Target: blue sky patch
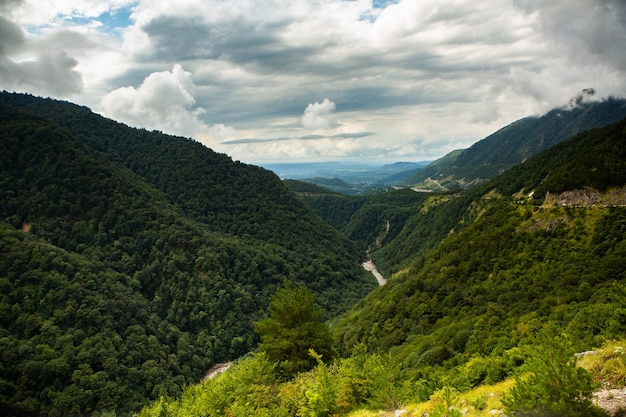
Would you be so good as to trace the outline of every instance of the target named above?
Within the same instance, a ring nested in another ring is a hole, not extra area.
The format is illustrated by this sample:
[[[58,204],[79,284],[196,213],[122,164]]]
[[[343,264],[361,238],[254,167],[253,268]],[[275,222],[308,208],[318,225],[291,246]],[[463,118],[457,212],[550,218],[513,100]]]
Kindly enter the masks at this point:
[[[99,16],[96,20],[100,21],[106,28],[124,28],[132,25],[133,23],[131,18],[131,14],[133,10],[132,7],[123,7],[125,8],[117,9],[112,11],[108,11]]]
[[[392,4],[396,4],[398,1],[399,0],[373,0],[373,6],[374,8],[383,9],[387,7],[388,5]]]
[[[383,9],[387,7],[392,4],[396,4],[399,0],[373,0],[373,9]],[[373,13],[369,12],[361,15],[359,20],[364,21],[368,21],[372,23],[377,20],[377,12]]]
[[[67,19],[70,22],[80,26],[89,24],[95,21],[100,22],[104,31],[113,31],[117,29],[124,28],[132,25],[133,23],[131,16],[133,9],[131,5],[120,9],[109,10],[96,17],[74,16]]]

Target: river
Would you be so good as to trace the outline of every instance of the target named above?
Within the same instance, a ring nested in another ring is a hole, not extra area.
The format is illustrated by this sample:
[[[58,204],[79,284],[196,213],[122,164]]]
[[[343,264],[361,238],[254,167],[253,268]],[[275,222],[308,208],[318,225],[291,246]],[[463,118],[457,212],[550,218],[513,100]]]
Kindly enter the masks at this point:
[[[377,280],[380,286],[385,285],[387,281],[381,273],[377,270],[376,266],[372,260],[370,259],[363,263],[362,265],[364,269],[372,273]]]

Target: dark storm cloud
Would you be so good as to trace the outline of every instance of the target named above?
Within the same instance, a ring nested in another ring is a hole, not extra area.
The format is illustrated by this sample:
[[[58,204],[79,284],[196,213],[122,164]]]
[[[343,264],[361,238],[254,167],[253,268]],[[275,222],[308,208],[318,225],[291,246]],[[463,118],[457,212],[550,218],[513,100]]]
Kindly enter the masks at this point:
[[[514,0],[516,5],[530,12],[536,12],[540,17],[540,28],[555,42],[555,46],[565,49],[574,60],[580,62],[587,62],[591,59],[595,59],[604,64],[623,71],[626,65],[626,1],[622,0],[578,0],[574,2],[562,2],[546,3],[533,0]]]
[[[36,53],[33,58],[17,62],[11,57],[11,53],[20,52],[29,46],[20,27],[5,18],[0,17],[0,80],[4,89],[16,89],[27,88],[38,94],[50,94],[62,96],[80,92],[82,88],[82,79],[80,74],[74,69],[78,63],[76,59],[69,56],[64,51],[51,48],[47,51]]]
[[[24,35],[20,27],[12,22],[0,16],[0,55],[4,55],[8,53],[12,52],[20,47],[24,42]]]
[[[160,16],[153,19],[141,29],[149,36],[153,46],[153,52],[159,59],[184,60],[202,59],[217,60],[223,60],[242,65],[258,65],[266,68],[283,69],[301,60],[311,53],[311,49],[288,47],[274,35],[284,29],[280,23],[268,24],[261,24],[257,22],[244,20],[222,21],[218,23],[207,22],[200,18],[187,18],[168,16]]]

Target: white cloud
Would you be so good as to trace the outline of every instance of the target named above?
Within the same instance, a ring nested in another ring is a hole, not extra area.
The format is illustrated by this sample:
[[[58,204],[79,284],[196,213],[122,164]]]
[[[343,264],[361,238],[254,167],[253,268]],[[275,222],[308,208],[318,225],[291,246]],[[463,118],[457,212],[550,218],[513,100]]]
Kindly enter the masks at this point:
[[[19,27],[7,27],[8,37],[0,37],[4,55],[0,67],[4,74],[17,74],[17,64],[46,62],[60,73],[56,85],[40,71],[31,71],[19,85],[14,77],[8,87],[30,92],[65,96],[96,109],[102,104],[108,115],[135,125],[200,138],[203,142],[243,160],[258,161],[280,157],[315,158],[386,154],[424,159],[440,156],[452,147],[465,147],[516,119],[562,105],[584,88],[595,87],[598,97],[626,94],[626,4],[623,0],[463,0],[402,0],[372,4],[372,0],[290,0],[179,0],[174,8],[168,0],[60,1],[4,0],[3,14]],[[312,134],[330,135],[333,139],[288,140]],[[371,132],[366,137],[352,138],[332,136],[339,133]],[[115,13],[123,15],[124,23],[114,31]],[[261,138],[262,142],[235,142],[247,138]],[[311,97],[329,98],[316,103]],[[0,73],[4,86],[9,78]]]
[[[321,102],[310,103],[304,111],[301,120],[303,127],[310,129],[323,129],[328,128],[334,125],[326,116],[330,115],[334,111],[336,107],[335,103],[326,98]]]
[[[175,64],[172,71],[155,72],[147,76],[138,88],[130,86],[117,89],[112,91],[104,97],[101,104],[104,111],[107,116],[134,126],[162,130],[168,133],[190,136],[208,129],[198,118],[203,109],[194,107],[195,103],[195,86],[192,80],[192,74],[184,70],[181,65]]]
[[[211,126],[209,130],[213,137],[217,139],[221,140],[234,137],[237,133],[236,129],[231,126],[227,126],[221,123],[218,123]]]

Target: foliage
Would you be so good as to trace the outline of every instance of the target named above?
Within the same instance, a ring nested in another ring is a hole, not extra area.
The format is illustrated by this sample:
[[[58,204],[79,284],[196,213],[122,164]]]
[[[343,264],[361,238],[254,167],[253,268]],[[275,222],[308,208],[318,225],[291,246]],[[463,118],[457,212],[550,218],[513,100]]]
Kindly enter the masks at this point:
[[[323,310],[315,305],[315,295],[304,287],[288,287],[280,289],[272,298],[269,307],[269,317],[256,323],[255,328],[261,339],[259,349],[267,355],[268,359],[275,363],[279,374],[285,378],[290,378],[300,372],[310,370],[322,357],[328,362],[334,357],[332,337],[327,325],[323,321]],[[312,349],[316,355],[309,354]]]
[[[458,402],[458,393],[453,389],[447,386],[435,393],[431,399],[431,400],[436,402],[436,406],[429,415],[432,417],[462,417],[463,413],[459,409]]]
[[[177,399],[161,398],[140,412],[139,417],[162,416],[219,416],[223,415],[240,416],[261,415],[277,417],[287,416],[318,417],[345,414],[357,409],[390,410],[397,408],[402,401],[408,399],[408,391],[402,389],[397,370],[388,358],[375,354],[369,354],[361,348],[350,358],[340,359],[331,364],[322,361],[322,357],[313,350],[309,352],[317,364],[310,371],[299,373],[296,377],[287,381],[276,379],[274,366],[265,353],[258,353],[240,360],[227,371],[198,385],[185,387],[183,394]]]
[[[605,415],[592,404],[593,391],[598,387],[592,382],[592,374],[576,364],[575,350],[568,338],[552,329],[541,334],[540,339],[533,347],[524,369],[527,374],[518,377],[516,383],[510,391],[502,400],[508,415],[515,416],[541,416],[550,415],[587,417],[596,415],[600,416]]]
[[[407,405],[403,408],[412,416],[432,415],[435,410],[439,409],[439,412],[447,412],[444,403],[448,405],[447,411],[452,414],[460,412],[464,417],[490,417],[496,415],[502,415],[502,411],[503,407],[501,401],[504,394],[508,392],[515,382],[511,379],[492,385],[483,385],[465,392],[458,392],[454,389],[447,386],[437,391],[426,401]]]
[[[330,224],[340,230],[363,250],[369,248],[376,260],[378,268],[386,274],[391,272],[396,267],[394,263],[396,259],[388,259],[384,256],[378,256],[378,250],[381,245],[394,242],[413,213],[420,210],[428,199],[428,193],[417,193],[408,189],[402,189],[369,196],[319,195],[300,195],[304,202]],[[394,253],[391,249],[388,253]]]
[[[495,180],[466,191],[459,195],[430,196],[410,216],[399,234],[379,249],[379,256],[393,256],[398,272],[390,277],[386,286],[370,294],[352,310],[333,322],[333,330],[340,352],[345,355],[361,342],[374,352],[390,351],[407,379],[415,382],[427,376],[435,389],[446,385],[461,391],[505,380],[526,360],[519,347],[535,343],[535,337],[546,323],[553,323],[571,334],[577,351],[586,350],[626,333],[623,305],[626,301],[624,265],[624,223],[626,212],[623,207],[586,207],[539,205],[502,194],[502,190],[515,193],[533,181],[532,171],[521,173],[513,169],[514,175],[506,173]],[[573,146],[577,151],[570,154],[585,153],[602,143],[621,143],[624,129],[621,123],[563,143],[561,147]],[[556,167],[564,151],[559,148],[539,156],[542,166]],[[613,175],[604,184],[623,185],[621,176]],[[523,179],[515,187],[499,188],[514,177]],[[523,164],[528,169],[539,164],[532,159]],[[610,365],[619,375],[619,362]],[[604,163],[611,164],[612,157],[605,156]]]
[[[268,411],[272,415],[370,415],[363,410],[392,410],[430,399],[426,405],[403,407],[415,413],[457,414],[463,410],[467,415],[489,415],[490,410],[503,408],[498,399],[512,383],[507,381],[525,362],[531,370],[538,361],[525,353],[548,323],[564,329],[575,338],[570,347],[560,358],[572,358],[571,353],[596,346],[625,333],[624,239],[626,211],[623,207],[556,207],[552,205],[532,205],[534,201],[519,199],[507,193],[517,193],[545,173],[531,172],[518,183],[506,174],[493,181],[458,194],[430,195],[405,191],[360,198],[345,231],[364,230],[363,239],[381,259],[387,259],[396,271],[386,285],[371,293],[350,311],[331,322],[336,344],[343,357],[332,363],[325,362],[275,387],[277,400]],[[587,374],[565,361],[559,379],[545,379],[536,384],[544,394],[557,382],[568,382],[572,392],[582,392],[580,399],[587,399],[591,388]],[[555,167],[563,152],[558,149],[540,156],[541,165]],[[496,383],[498,387],[496,396],[477,386]],[[619,375],[618,358],[605,367]],[[578,146],[576,153],[590,148],[576,144],[577,139],[562,146]],[[523,164],[525,170],[538,164],[532,159]],[[607,182],[620,186],[621,177],[615,176]],[[604,135],[607,141],[620,140],[620,136]]]
[[[308,206],[327,222],[337,229],[343,231],[357,211],[358,211],[368,198],[362,197],[348,196],[336,194],[301,194],[298,195]]]
[[[263,354],[258,354],[239,361],[226,372],[199,384],[185,387],[182,396],[177,400],[165,397],[161,397],[150,406],[143,409],[138,415],[139,417],[166,416],[201,416],[214,417],[226,415],[236,416],[269,415],[267,411],[274,408],[278,387],[273,366]]]
[[[440,414],[460,407],[464,391],[508,379],[520,365],[537,366],[523,353],[548,323],[570,333],[574,351],[586,350],[626,334],[626,208],[543,204],[542,192],[557,193],[572,187],[595,187],[600,190],[624,186],[623,123],[586,133],[540,154],[489,182],[459,193],[429,194],[400,190],[373,196],[295,195],[270,172],[235,162],[190,140],[123,127],[71,104],[5,93],[1,95],[0,236],[0,405],[5,415],[130,415],[149,400],[155,401],[141,415],[231,415],[292,416],[345,414],[360,410],[391,410],[430,398],[441,401]],[[358,265],[366,247],[390,280],[330,323],[339,357],[333,357],[323,321],[346,309],[375,287]],[[258,321],[276,335],[257,352],[238,361],[230,371],[197,385],[193,385],[212,364],[244,355],[258,343],[253,324]],[[588,399],[587,377],[564,360],[562,379]],[[298,358],[284,368],[271,349],[289,346],[292,340],[305,341],[297,350]],[[609,358],[600,369],[617,385],[624,370],[621,356]],[[310,329],[283,326],[303,306]],[[344,236],[316,216],[303,201],[341,228]],[[295,286],[279,291],[265,321],[270,298],[288,280]],[[543,394],[559,379],[538,380]],[[489,401],[483,395],[473,400],[482,411]],[[325,342],[317,347],[301,335],[312,335]],[[312,293],[324,311],[314,308]]]
[[[541,201],[548,192],[557,194],[565,191],[581,189],[588,187],[603,191],[612,186],[622,186],[626,181],[626,156],[623,144],[626,125],[626,119],[616,124],[584,132],[542,152],[535,157],[514,167],[494,180],[492,184],[501,194],[510,195],[523,190],[527,194],[534,190],[533,200]]]
[[[6,122],[25,124],[3,131],[11,138],[12,148],[5,155],[7,167],[16,166],[8,174],[21,175],[18,170],[30,169],[29,175],[24,178],[25,186],[5,179],[16,194],[8,199],[12,204],[6,209],[11,215],[11,222],[17,229],[25,222],[37,224],[42,216],[38,205],[48,206],[50,196],[64,204],[74,202],[70,207],[47,212],[48,216],[64,215],[69,210],[78,215],[84,207],[97,206],[99,215],[109,210],[107,204],[115,194],[99,195],[100,181],[112,176],[111,171],[118,173],[124,181],[140,182],[139,188],[149,194],[144,198],[165,200],[187,219],[198,221],[214,232],[240,238],[255,245],[271,245],[287,252],[301,265],[297,270],[305,274],[307,283],[318,295],[320,304],[334,314],[346,308],[376,286],[358,266],[362,253],[356,246],[313,213],[270,171],[233,161],[226,155],[216,153],[192,140],[127,127],[94,114],[89,109],[71,104],[24,95],[3,93],[0,101],[14,108],[6,110]],[[31,150],[43,143],[52,147],[57,140],[57,132],[61,132],[68,139],[50,152]],[[50,129],[38,129],[35,137],[28,128],[33,114],[37,114],[36,123],[49,125]],[[336,295],[344,290],[346,281],[354,282],[344,305]],[[24,109],[30,113],[20,112],[23,122],[17,121],[8,114]],[[95,176],[90,171],[90,166],[100,167],[108,165]],[[129,234],[136,231],[113,228],[113,232]],[[86,201],[81,191],[87,188],[92,201]],[[46,185],[46,181],[53,182],[39,194],[37,187]],[[33,156],[41,156],[41,165],[34,165]],[[113,192],[121,190],[120,183],[112,184]],[[116,211],[108,214],[107,219],[119,217]],[[82,153],[86,150],[90,160],[88,164]],[[23,164],[16,164],[18,152]],[[58,161],[47,161],[59,154]],[[75,156],[80,159],[74,162],[69,156]],[[33,196],[44,199],[32,201]]]
[[[0,404],[4,415],[72,415],[111,412],[121,416],[130,415],[151,399],[181,394],[183,385],[196,382],[213,364],[242,356],[258,344],[253,323],[263,317],[271,296],[287,279],[312,290],[329,318],[358,300],[376,285],[360,268],[361,253],[353,244],[309,210],[271,172],[232,161],[190,140],[130,128],[101,117],[73,104],[2,92],[0,96],[0,248]]]

